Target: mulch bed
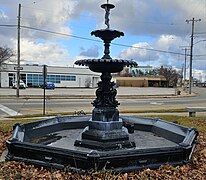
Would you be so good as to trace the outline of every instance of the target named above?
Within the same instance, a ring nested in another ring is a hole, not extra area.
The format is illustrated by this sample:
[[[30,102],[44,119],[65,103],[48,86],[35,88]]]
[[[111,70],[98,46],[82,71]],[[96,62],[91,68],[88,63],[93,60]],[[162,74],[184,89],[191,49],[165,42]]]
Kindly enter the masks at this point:
[[[12,179],[20,179],[24,180],[29,179],[40,179],[51,180],[56,179],[54,180],[69,179],[77,179],[94,180],[92,179],[100,180],[107,179],[122,180],[143,179],[141,180],[152,179],[171,179],[173,180],[186,179],[184,180],[191,179],[199,180],[197,179],[206,180],[206,133],[200,133],[198,137],[198,142],[194,152],[190,163],[186,165],[174,167],[169,165],[165,165],[160,167],[160,168],[155,170],[147,169],[140,171],[136,172],[124,173],[117,173],[104,170],[100,172],[96,172],[92,171],[84,173],[80,172],[72,172],[60,170],[40,168],[38,168],[32,165],[27,165],[22,162],[0,162],[0,179],[4,180],[5,179],[11,180]],[[6,148],[5,141],[10,137],[12,132],[8,132],[4,133],[5,132],[0,131],[0,156]]]

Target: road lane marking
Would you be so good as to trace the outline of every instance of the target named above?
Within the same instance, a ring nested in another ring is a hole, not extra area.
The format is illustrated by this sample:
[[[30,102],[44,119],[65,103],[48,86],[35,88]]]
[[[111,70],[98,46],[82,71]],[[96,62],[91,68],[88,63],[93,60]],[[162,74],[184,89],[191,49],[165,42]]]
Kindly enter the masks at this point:
[[[1,104],[0,105],[0,110],[6,113],[11,116],[21,115],[23,114],[18,113],[18,112],[11,109]]]
[[[157,102],[150,102],[151,105],[163,105],[165,103]]]

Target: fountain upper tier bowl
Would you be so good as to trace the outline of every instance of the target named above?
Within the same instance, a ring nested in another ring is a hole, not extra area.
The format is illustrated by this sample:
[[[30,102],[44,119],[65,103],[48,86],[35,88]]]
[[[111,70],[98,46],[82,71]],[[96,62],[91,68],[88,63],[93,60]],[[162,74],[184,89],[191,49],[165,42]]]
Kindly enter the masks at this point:
[[[119,72],[123,70],[124,66],[137,66],[137,63],[131,60],[113,59],[106,59],[100,58],[102,59],[89,59],[79,60],[74,63],[77,65],[88,66],[91,71],[98,72],[107,72],[112,73]]]
[[[124,33],[120,31],[116,30],[108,29],[103,29],[99,30],[96,30],[91,32],[91,35],[95,35],[95,37],[99,37],[100,38],[104,41],[110,41],[110,42],[116,38],[123,36],[124,36]]]
[[[95,37],[98,37],[103,40],[105,48],[103,57],[99,59],[87,59],[79,60],[75,62],[76,65],[87,66],[88,66],[91,71],[98,72],[102,72],[102,73],[106,72],[110,73],[114,73],[122,71],[125,66],[137,66],[137,63],[132,60],[114,59],[111,58],[109,54],[110,54],[109,46],[110,46],[111,41],[118,37],[124,36],[124,33],[116,30],[106,29],[102,29],[100,30],[96,30],[91,32],[91,35],[95,35]]]

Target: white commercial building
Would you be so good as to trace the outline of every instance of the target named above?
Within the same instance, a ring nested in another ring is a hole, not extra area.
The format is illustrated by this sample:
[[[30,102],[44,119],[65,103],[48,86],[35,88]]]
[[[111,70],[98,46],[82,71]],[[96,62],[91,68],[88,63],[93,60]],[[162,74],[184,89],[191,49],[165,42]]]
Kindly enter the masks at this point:
[[[91,71],[87,68],[75,67],[69,67],[51,66],[47,66],[47,71],[46,82],[52,82],[54,83],[56,87],[97,87],[97,82],[98,82],[100,78],[100,74]],[[43,66],[41,65],[35,64],[31,65],[27,64],[25,65],[21,65],[20,78],[29,87],[38,87],[42,85],[43,83]],[[0,79],[1,87],[11,87],[14,80],[15,81],[16,80],[16,76],[17,72],[15,64],[4,64],[1,68],[0,75]]]

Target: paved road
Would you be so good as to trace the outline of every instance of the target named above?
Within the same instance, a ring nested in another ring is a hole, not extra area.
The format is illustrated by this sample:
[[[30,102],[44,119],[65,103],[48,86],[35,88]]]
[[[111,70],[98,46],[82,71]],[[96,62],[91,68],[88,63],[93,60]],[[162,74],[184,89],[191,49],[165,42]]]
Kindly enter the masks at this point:
[[[117,99],[121,104],[119,107],[120,110],[139,110],[162,109],[169,109],[184,108],[187,106],[206,106],[206,97],[205,88],[193,88],[193,91],[198,94],[194,97],[174,98],[158,98],[136,99]],[[1,113],[0,112],[0,116],[5,116],[5,114],[14,115],[19,113],[22,114],[31,114],[42,113],[42,99],[22,99],[12,98],[10,99],[0,99],[0,105],[1,103],[0,109],[5,108],[9,108]],[[46,103],[46,113],[57,112],[72,112],[80,110],[90,111],[94,108],[91,104],[92,99],[48,99]]]
[[[117,89],[118,91],[118,95],[168,95],[174,95],[175,93],[175,89],[171,88],[152,88],[154,87],[147,88],[141,87],[143,88],[137,87],[121,87]],[[46,94],[49,96],[65,96],[84,95],[91,96],[95,95],[96,88],[57,88],[54,90],[46,90]],[[37,88],[29,88],[25,89],[21,89],[20,92],[20,96],[42,96],[43,94],[43,89]],[[0,97],[5,96],[11,96],[15,97],[16,93],[16,89],[8,88],[0,88]]]

